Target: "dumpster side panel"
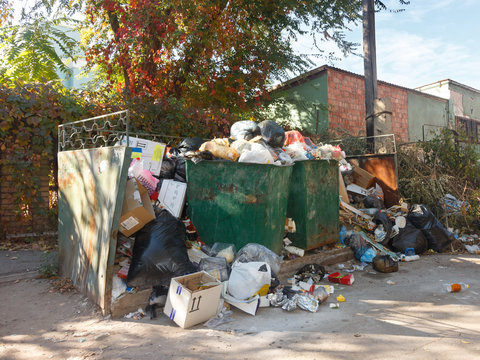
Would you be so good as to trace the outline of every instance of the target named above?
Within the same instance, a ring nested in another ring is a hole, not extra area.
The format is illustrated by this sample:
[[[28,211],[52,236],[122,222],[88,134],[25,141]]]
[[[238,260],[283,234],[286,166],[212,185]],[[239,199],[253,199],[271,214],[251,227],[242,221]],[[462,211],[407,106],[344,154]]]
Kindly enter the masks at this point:
[[[117,235],[131,153],[131,149],[123,146],[61,152],[58,155],[58,171],[59,193],[58,207],[59,231],[59,266],[61,275],[70,277],[74,285],[101,307],[104,313],[110,312],[112,277]]]
[[[293,218],[296,224],[296,233],[288,235],[289,239],[293,241],[295,245],[304,249],[311,249],[333,243],[338,240],[339,224],[339,198],[338,165],[337,161],[318,160],[320,161],[304,161],[295,163],[293,170],[288,203],[287,216]]]
[[[208,244],[219,242],[234,243],[238,249],[251,242],[261,244],[275,252],[280,253],[282,248],[287,199],[291,173],[291,167],[279,167],[272,165],[249,164],[229,162],[212,162],[204,161],[197,164],[187,161],[187,194],[189,215],[195,226],[201,239]]]

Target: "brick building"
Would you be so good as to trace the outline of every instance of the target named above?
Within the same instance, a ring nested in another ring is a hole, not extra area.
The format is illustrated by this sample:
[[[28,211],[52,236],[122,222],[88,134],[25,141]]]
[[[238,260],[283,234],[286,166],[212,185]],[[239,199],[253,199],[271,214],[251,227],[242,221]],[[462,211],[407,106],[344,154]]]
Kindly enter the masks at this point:
[[[365,135],[364,77],[350,72],[325,65],[274,87],[271,92],[272,96],[283,100],[283,106],[276,105],[271,108],[270,114],[273,119],[285,125],[300,129],[306,133],[313,134],[327,130],[354,135]],[[390,98],[392,109],[392,129],[399,142],[417,141],[425,139],[427,130],[449,126],[452,120],[450,100],[444,98],[380,81],[378,81],[378,98]]]

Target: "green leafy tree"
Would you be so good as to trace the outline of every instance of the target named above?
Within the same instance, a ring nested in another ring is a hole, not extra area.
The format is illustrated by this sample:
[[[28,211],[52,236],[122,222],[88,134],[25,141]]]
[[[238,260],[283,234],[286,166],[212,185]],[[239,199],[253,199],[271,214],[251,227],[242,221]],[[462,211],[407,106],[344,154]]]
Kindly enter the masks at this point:
[[[59,79],[59,72],[68,75],[68,68],[66,62],[68,60],[74,61],[76,59],[77,41],[70,36],[68,34],[61,25],[66,23],[66,19],[62,18],[51,20],[47,20],[36,18],[29,22],[18,25],[12,25],[3,27],[0,35],[1,42],[0,49],[2,56],[1,71],[4,76],[15,79],[21,79],[28,82],[45,81]]]

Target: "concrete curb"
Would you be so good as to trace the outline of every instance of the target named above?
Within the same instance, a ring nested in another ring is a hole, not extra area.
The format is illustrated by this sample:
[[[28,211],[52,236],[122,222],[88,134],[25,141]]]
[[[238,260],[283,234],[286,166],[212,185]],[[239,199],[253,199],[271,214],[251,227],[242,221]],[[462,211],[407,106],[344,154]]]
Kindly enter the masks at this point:
[[[292,260],[285,260],[282,265],[280,271],[277,275],[280,279],[291,277],[298,270],[305,265],[314,263],[326,266],[332,265],[348,261],[354,259],[354,255],[352,249],[348,247],[346,248],[334,249],[311,254],[308,254],[303,257],[298,257]]]

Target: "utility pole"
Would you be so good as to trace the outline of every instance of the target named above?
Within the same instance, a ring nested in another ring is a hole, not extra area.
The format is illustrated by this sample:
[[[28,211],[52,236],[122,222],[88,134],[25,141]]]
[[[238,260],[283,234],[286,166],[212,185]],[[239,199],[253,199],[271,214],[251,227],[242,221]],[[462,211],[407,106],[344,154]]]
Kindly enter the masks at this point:
[[[369,145],[369,150],[373,149],[374,139],[374,105],[378,95],[377,90],[376,52],[375,37],[375,17],[374,0],[363,0],[363,44],[364,66],[365,88],[366,127],[367,144]]]

